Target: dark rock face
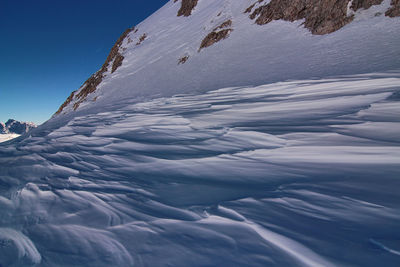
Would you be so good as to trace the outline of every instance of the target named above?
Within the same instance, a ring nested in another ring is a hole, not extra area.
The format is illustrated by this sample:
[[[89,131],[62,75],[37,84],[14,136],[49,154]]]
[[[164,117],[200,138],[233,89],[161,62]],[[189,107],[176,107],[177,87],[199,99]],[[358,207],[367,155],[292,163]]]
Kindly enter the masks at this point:
[[[283,20],[292,22],[298,20],[305,19],[304,26],[314,34],[321,35],[333,32],[341,28],[353,20],[353,16],[347,16],[347,8],[350,0],[272,0],[271,2],[256,9],[250,14],[250,19],[256,19],[256,23],[260,25],[266,24],[274,20]],[[374,5],[381,4],[384,0],[355,0],[350,7],[355,11],[361,8],[367,9]]]
[[[186,63],[189,58],[189,56],[185,56],[181,57],[178,61],[178,65]]]
[[[364,9],[368,9],[373,5],[378,5],[382,3],[384,1],[382,0],[353,0],[351,7],[352,10],[357,11],[357,10],[362,8]]]
[[[64,108],[72,101],[76,92],[77,91],[73,91],[67,99],[60,107],[56,113],[57,114],[61,113]]]
[[[182,0],[181,7],[179,10],[177,15],[180,16],[186,16],[186,17],[191,15],[192,11],[196,6],[198,2],[198,0]],[[174,0],[174,2],[177,2],[177,0]]]
[[[386,16],[391,17],[399,17],[400,15],[400,0],[392,0],[391,3],[391,7],[385,14]]]
[[[120,48],[124,40],[131,31],[135,30],[135,26],[126,30],[119,38],[115,44],[112,48],[106,60],[101,69],[94,74],[83,84],[84,88],[76,95],[76,91],[72,92],[68,99],[64,102],[56,113],[57,114],[61,113],[66,106],[73,100],[75,99],[79,100],[74,104],[74,109],[76,110],[82,102],[86,99],[87,95],[95,91],[96,91],[97,87],[102,81],[104,74],[108,69],[108,65],[113,62],[112,66],[111,73],[115,72],[122,64],[124,57],[120,53]]]
[[[232,20],[227,20],[217,27],[210,33],[204,38],[200,46],[199,51],[204,48],[208,47],[228,37],[230,33],[230,32],[234,30],[231,28],[232,24]]]
[[[4,124],[5,123],[0,123],[0,133],[6,134],[7,133],[23,134],[26,133],[32,129],[37,127],[34,123],[26,122],[21,122],[11,119],[10,119]]]
[[[146,41],[147,35],[145,32],[144,34],[140,36],[139,40],[136,44],[137,46],[142,44],[142,43],[145,39]]]
[[[5,124],[0,122],[0,134],[7,134],[8,133],[8,129],[6,128]]]

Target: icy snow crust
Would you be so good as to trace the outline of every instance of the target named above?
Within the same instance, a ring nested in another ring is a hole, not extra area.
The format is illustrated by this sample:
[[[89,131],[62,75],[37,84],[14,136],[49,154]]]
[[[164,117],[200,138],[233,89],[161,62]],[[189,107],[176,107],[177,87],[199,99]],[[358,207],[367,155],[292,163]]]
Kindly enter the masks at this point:
[[[19,134],[0,134],[0,143],[5,142],[11,140],[20,136]]]
[[[329,35],[313,36],[298,22],[275,21],[259,27],[242,12],[255,1],[208,0],[199,2],[190,17],[176,17],[180,2],[169,1],[164,7],[138,26],[125,40],[120,51],[126,59],[114,74],[108,73],[98,88],[73,112],[73,101],[63,112],[25,136],[0,145],[0,266],[345,266],[400,266],[400,260],[400,133],[400,71],[387,71],[400,69],[400,19],[376,15],[385,11],[390,1],[356,13],[354,22]],[[201,40],[217,26],[230,19],[233,30],[228,38],[198,52]],[[148,37],[139,45],[135,45],[144,32]],[[178,65],[179,59],[188,55],[187,63]]]
[[[178,17],[177,13],[182,1],[170,1],[162,8],[136,27],[137,31],[131,32],[122,44],[120,52],[125,58],[121,66],[111,75],[111,63],[104,79],[96,91],[88,96],[86,101],[80,105],[78,109],[98,109],[108,104],[128,98],[139,101],[185,93],[198,93],[228,87],[259,85],[291,79],[307,79],[311,78],[376,72],[400,68],[400,18],[388,18],[383,15],[390,6],[390,0],[386,0],[380,5],[356,12],[354,21],[338,31],[331,34],[321,36],[313,35],[302,25],[303,21],[290,22],[274,21],[266,25],[257,25],[243,12],[257,0],[201,0],[189,17]],[[218,26],[228,20],[232,21],[232,31],[228,38],[198,52],[203,39]],[[73,112],[74,101],[64,109],[64,113]],[[186,63],[178,65],[179,59],[189,57]],[[142,34],[148,37],[137,45]]]
[[[400,72],[365,74],[317,80],[288,81],[253,87],[232,87],[201,94],[182,95],[141,102],[120,102],[106,108],[113,111],[76,116],[69,121],[53,120],[31,132],[31,137],[0,145],[0,265],[5,266],[311,266],[398,266],[400,262],[400,193],[400,104]]]

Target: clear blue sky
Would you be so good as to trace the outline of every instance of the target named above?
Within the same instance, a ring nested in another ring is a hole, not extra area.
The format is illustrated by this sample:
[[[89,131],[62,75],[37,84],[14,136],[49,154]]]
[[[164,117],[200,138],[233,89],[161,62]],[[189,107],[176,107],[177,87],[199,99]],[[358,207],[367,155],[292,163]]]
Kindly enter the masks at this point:
[[[12,118],[23,121],[32,121],[39,124],[50,118],[72,91],[78,89],[82,83],[104,63],[109,51],[122,32],[129,27],[136,25],[165,4],[168,0],[154,0],[148,1],[136,0],[7,0],[0,0],[0,37],[0,122],[4,122],[8,119]]]

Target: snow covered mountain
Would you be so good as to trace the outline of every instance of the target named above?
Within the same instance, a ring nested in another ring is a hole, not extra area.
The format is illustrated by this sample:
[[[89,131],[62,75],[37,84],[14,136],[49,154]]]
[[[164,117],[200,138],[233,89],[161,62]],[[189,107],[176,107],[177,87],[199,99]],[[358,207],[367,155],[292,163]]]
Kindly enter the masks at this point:
[[[32,129],[37,127],[34,123],[30,122],[22,122],[11,119],[10,119],[5,123],[0,123],[0,134],[17,134],[19,135],[24,134],[31,130]]]
[[[117,42],[102,68],[69,97],[52,119],[30,132],[31,136],[0,145],[0,266],[398,266],[400,262],[400,196],[398,192],[400,185],[400,35],[399,0],[361,0],[320,1],[312,0],[173,0],[139,25],[126,31]]]
[[[3,142],[19,137],[21,135],[25,134],[31,130],[32,129],[37,127],[34,123],[28,122],[21,122],[11,119],[10,119],[5,123],[1,123],[0,121],[0,143]]]
[[[391,15],[399,15],[399,1],[384,0],[349,0],[331,1],[302,0],[290,1],[282,0],[266,1],[242,0],[238,1],[228,0],[184,0],[182,1],[169,1],[164,7],[140,24],[125,31],[115,45],[102,68],[85,82],[80,89],[72,94],[59,110],[59,114],[89,109],[104,110],[111,104],[128,99],[143,100],[183,93],[200,93],[225,87],[257,85],[290,79],[304,79],[340,75],[356,74],[400,68],[400,19]]]

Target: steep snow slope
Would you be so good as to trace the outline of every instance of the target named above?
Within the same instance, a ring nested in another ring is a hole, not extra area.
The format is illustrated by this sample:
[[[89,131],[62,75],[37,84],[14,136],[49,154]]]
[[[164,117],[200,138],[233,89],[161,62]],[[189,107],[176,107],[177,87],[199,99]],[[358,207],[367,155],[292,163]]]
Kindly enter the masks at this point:
[[[398,192],[400,185],[400,113],[399,96],[400,72],[366,74],[323,79],[281,82],[259,86],[225,88],[203,94],[192,94],[137,102],[114,103],[113,112],[102,112],[77,116],[68,122],[54,121],[33,131],[31,137],[0,147],[0,265],[5,266],[315,266],[398,266],[400,262],[400,196]]]
[[[104,67],[67,100],[60,113],[25,137],[0,145],[0,266],[322,266],[398,266],[400,262],[400,194],[400,118],[400,19],[383,16],[392,1],[356,11],[354,20],[336,32],[326,35],[312,35],[300,22],[273,21],[265,25],[256,25],[244,11],[256,1],[200,0],[191,12],[181,11],[189,16],[177,16],[182,1],[170,1],[160,10],[135,28],[127,31],[117,43]],[[219,42],[212,44],[204,37],[220,30],[226,35],[211,34]],[[261,1],[256,8],[270,1]]]
[[[104,77],[94,92],[83,98],[76,97],[85,87],[76,93],[70,104],[65,107],[61,113],[70,113],[76,106],[78,111],[84,109],[105,109],[108,104],[127,99],[145,100],[160,96],[171,96],[178,93],[189,93],[204,92],[225,87],[255,85],[291,79],[305,79],[330,75],[365,73],[400,68],[400,17],[391,18],[384,15],[386,10],[390,7],[391,0],[386,0],[380,5],[375,5],[366,10],[362,8],[355,12],[349,8],[348,15],[356,14],[354,20],[336,32],[326,35],[314,35],[302,25],[302,19],[294,22],[274,21],[265,25],[258,25],[244,11],[257,0],[219,0],[205,1],[199,1],[189,17],[177,16],[182,1],[169,1],[164,7],[126,34],[112,54],[118,52],[125,58],[120,57],[106,64]],[[232,23],[220,29],[231,30],[228,37],[208,47],[199,50],[204,38],[227,21]],[[269,0],[257,4],[254,8],[266,4]],[[97,84],[100,79],[93,79],[90,84]],[[113,68],[116,60],[115,66],[122,64],[119,68]]]

